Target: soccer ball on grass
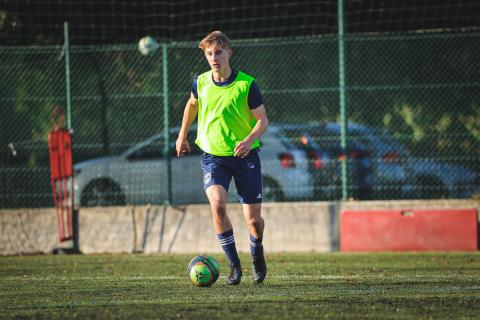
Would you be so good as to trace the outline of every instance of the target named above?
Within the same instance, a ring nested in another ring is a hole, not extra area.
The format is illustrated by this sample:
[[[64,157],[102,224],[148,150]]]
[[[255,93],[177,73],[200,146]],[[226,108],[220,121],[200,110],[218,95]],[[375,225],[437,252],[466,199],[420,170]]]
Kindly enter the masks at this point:
[[[140,39],[138,45],[138,49],[142,55],[146,56],[152,54],[158,49],[160,45],[158,43],[153,37],[149,36],[145,36]]]
[[[208,287],[215,283],[218,279],[220,270],[218,262],[211,256],[201,255],[197,256],[191,260],[188,266],[188,271],[189,277],[191,282],[196,285],[202,287]]]

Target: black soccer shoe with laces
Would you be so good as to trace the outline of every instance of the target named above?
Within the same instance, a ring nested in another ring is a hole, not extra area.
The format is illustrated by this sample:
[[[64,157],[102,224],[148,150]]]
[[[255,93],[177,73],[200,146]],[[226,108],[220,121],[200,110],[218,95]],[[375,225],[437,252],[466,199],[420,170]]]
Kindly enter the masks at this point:
[[[240,284],[242,276],[242,270],[241,265],[236,265],[230,264],[229,266],[230,270],[229,274],[227,277],[227,284],[232,285],[236,285]]]
[[[263,256],[263,253],[259,255],[253,255],[252,258],[252,270],[254,281],[258,284],[262,283],[264,280],[266,276],[267,272],[266,264],[264,254]]]

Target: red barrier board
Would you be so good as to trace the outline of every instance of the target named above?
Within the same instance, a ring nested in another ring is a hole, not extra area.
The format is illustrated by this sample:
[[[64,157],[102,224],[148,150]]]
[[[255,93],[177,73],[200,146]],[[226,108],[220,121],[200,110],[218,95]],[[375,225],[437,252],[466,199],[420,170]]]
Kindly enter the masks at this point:
[[[476,251],[478,244],[478,222],[476,209],[456,209],[454,210],[423,210],[343,211],[340,217],[340,250],[348,252],[365,251]]]
[[[48,136],[49,146],[51,188],[52,188],[54,204],[56,208],[59,237],[60,241],[66,241],[73,238],[73,212],[74,208],[73,203],[73,173],[72,150],[72,138],[70,132],[66,129],[61,129],[55,128],[55,131],[50,132]]]

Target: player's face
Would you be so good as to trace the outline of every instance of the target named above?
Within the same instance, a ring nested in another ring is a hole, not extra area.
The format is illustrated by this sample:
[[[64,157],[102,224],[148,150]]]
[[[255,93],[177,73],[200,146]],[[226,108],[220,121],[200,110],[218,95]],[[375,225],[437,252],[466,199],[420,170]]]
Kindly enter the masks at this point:
[[[224,48],[217,46],[211,46],[206,48],[204,53],[210,66],[212,70],[217,72],[221,72],[229,68],[229,60],[231,53],[231,48]]]

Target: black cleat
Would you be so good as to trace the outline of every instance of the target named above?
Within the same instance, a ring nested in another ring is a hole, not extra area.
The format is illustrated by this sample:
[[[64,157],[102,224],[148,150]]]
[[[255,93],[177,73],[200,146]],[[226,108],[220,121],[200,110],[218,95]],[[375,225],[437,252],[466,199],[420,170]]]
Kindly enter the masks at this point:
[[[267,272],[266,264],[264,255],[262,254],[254,256],[252,256],[252,270],[254,281],[258,284],[262,283],[264,280],[266,276]]]
[[[227,277],[227,284],[232,285],[236,285],[240,284],[242,276],[242,270],[241,265],[236,265],[230,264],[229,266],[230,270],[229,274]]]

